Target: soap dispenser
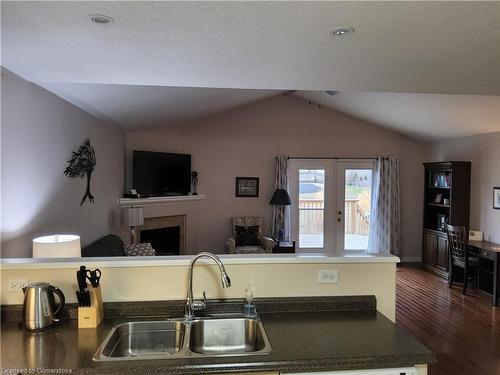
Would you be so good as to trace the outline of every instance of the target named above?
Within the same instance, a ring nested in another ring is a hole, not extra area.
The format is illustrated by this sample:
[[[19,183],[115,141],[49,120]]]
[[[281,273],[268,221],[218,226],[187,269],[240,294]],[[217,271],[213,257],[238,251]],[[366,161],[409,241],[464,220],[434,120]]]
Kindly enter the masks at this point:
[[[253,287],[250,283],[245,291],[245,299],[246,301],[243,307],[243,315],[246,317],[251,318],[255,318],[257,315],[256,309],[254,305],[252,303],[254,296]]]

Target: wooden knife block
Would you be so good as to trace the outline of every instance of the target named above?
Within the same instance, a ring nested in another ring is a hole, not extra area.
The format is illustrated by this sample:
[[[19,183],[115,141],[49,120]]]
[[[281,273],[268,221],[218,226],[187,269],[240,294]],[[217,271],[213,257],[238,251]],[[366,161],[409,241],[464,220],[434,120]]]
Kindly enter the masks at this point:
[[[91,302],[91,307],[78,307],[78,328],[96,328],[102,321],[104,317],[102,297],[100,285],[95,288],[91,287],[88,289],[89,291]]]

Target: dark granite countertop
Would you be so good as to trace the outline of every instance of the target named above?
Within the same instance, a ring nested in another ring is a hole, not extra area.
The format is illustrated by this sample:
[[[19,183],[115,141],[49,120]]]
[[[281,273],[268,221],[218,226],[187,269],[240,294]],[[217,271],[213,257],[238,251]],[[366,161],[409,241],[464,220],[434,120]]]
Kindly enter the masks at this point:
[[[141,319],[124,317],[107,319],[96,329],[78,329],[76,320],[68,320],[46,331],[38,333],[22,332],[15,321],[2,322],[1,353],[1,366],[3,371],[14,368],[20,370],[33,368],[62,369],[59,373],[70,373],[66,369],[71,369],[72,373],[99,374],[187,374],[267,371],[294,372],[325,371],[367,368],[379,368],[402,367],[435,362],[435,357],[431,352],[381,314],[373,310],[358,311],[278,312],[265,312],[260,315],[273,350],[270,355],[249,356],[127,361],[117,362],[93,362],[92,357],[114,324]]]

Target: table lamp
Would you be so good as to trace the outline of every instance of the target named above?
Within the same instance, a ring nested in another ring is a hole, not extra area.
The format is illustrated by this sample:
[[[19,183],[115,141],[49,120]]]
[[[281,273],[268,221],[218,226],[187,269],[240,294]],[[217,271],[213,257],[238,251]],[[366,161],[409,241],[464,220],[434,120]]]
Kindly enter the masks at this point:
[[[76,257],[77,258],[81,257],[81,249],[80,238],[78,235],[60,234],[44,236],[33,239],[33,258],[58,258],[65,257],[72,258]]]
[[[128,207],[122,209],[121,221],[123,225],[130,227],[131,235],[131,244],[135,244],[135,228],[144,224],[144,216],[143,207]]]
[[[284,206],[288,206],[292,203],[288,193],[285,189],[278,188],[275,191],[269,203],[271,205],[278,206],[279,210],[279,218],[280,226],[284,225],[283,224]],[[278,231],[278,242],[282,242],[284,238],[284,232],[282,227],[280,227]]]

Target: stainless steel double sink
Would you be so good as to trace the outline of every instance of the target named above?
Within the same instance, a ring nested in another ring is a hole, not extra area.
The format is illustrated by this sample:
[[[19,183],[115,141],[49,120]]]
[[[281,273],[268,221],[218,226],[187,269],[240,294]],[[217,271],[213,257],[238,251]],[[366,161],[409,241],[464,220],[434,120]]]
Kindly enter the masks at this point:
[[[224,356],[265,355],[272,352],[270,344],[262,323],[259,318],[231,317],[216,317],[200,318],[190,321],[182,319],[174,319],[162,321],[143,321],[122,323],[114,327],[93,357],[94,361],[113,361],[151,359],[167,359]]]

